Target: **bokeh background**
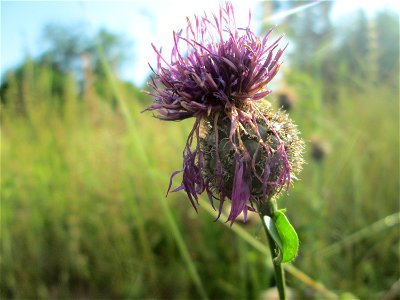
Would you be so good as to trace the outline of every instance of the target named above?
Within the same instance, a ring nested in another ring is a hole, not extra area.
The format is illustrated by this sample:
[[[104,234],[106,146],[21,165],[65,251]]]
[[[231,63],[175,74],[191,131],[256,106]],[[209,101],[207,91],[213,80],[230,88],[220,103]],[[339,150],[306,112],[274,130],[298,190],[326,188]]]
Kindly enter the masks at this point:
[[[203,198],[199,213],[195,214],[183,191],[165,197],[170,174],[181,167],[182,152],[192,121],[166,123],[153,118],[150,113],[141,113],[152,101],[144,92],[150,73],[147,63],[156,64],[150,42],[163,47],[166,54],[172,46],[172,31],[185,27],[185,16],[218,10],[218,2],[163,1],[77,2],[35,2],[1,1],[1,209],[0,292],[3,299],[109,298],[114,299],[166,298],[173,299],[270,299],[274,283],[273,272],[264,234],[255,215],[245,224],[226,225],[224,216],[215,223],[215,213]],[[305,158],[307,162],[300,177],[290,192],[279,199],[279,207],[287,207],[287,213],[298,233],[301,243],[299,257],[287,269],[288,286],[295,297],[315,299],[400,299],[399,134],[399,5],[393,2],[375,1],[308,2],[298,1],[234,2],[239,25],[246,27],[249,7],[253,10],[252,27],[260,34],[275,26],[276,35],[285,33],[289,45],[280,74],[270,86],[274,93],[267,98],[277,108],[285,109],[298,125],[306,142]]]

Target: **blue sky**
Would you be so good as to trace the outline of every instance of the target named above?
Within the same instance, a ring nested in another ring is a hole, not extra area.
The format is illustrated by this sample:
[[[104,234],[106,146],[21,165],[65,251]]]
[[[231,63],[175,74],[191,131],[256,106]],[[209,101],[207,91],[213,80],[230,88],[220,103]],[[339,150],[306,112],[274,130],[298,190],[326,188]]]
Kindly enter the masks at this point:
[[[37,55],[44,50],[40,42],[40,38],[43,27],[49,23],[73,24],[84,23],[93,31],[103,26],[113,32],[122,33],[132,40],[134,44],[131,55],[132,59],[128,62],[123,70],[123,77],[137,84],[142,84],[149,72],[148,63],[155,64],[155,56],[150,43],[163,47],[167,52],[172,46],[172,31],[185,27],[186,21],[186,15],[190,17],[203,11],[210,12],[217,12],[220,1],[186,1],[182,0],[168,1],[146,1],[142,0],[132,1],[3,1],[1,3],[1,73],[19,63],[26,54]],[[363,7],[371,14],[375,9],[387,6],[400,11],[398,1],[370,1],[344,0],[337,2],[334,12],[335,17],[343,15],[359,7]],[[249,9],[253,11],[253,29],[255,28],[260,17],[260,2],[254,0],[246,1],[233,1],[238,25],[246,26]],[[278,26],[280,19],[275,19]]]

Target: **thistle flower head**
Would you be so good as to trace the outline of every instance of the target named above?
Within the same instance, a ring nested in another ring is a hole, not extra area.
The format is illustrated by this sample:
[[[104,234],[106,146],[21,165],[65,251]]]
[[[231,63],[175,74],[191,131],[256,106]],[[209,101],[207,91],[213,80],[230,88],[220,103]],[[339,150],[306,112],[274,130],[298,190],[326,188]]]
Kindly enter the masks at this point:
[[[256,205],[263,201],[268,201],[285,187],[289,188],[292,172],[300,168],[302,143],[297,137],[297,130],[283,113],[274,114],[261,100],[271,92],[265,86],[277,74],[280,64],[279,60],[284,50],[277,47],[280,38],[270,43],[269,39],[271,31],[262,37],[257,37],[248,27],[243,29],[236,27],[232,4],[228,2],[220,10],[218,15],[195,17],[193,24],[189,19],[185,35],[181,32],[173,34],[174,45],[169,62],[153,45],[158,59],[158,68],[150,84],[153,90],[149,93],[155,101],[147,110],[156,111],[159,119],[173,121],[194,117],[194,126],[189,134],[183,154],[183,169],[172,174],[168,190],[170,191],[173,179],[178,173],[182,173],[182,184],[171,191],[185,190],[195,210],[198,203],[198,195],[206,191],[212,206],[215,199],[220,201],[219,210],[221,214],[223,202],[229,198],[232,204],[228,221],[232,222],[243,212],[245,219],[248,210],[256,210]]]
[[[242,106],[251,101],[256,101],[268,95],[270,91],[264,89],[266,85],[277,73],[280,65],[279,61],[284,49],[277,49],[280,38],[270,44],[269,38],[271,31],[261,38],[256,36],[249,27],[242,29],[236,28],[235,19],[232,4],[227,2],[225,7],[220,9],[219,15],[196,17],[193,23],[187,18],[188,25],[185,36],[182,31],[173,34],[174,44],[170,62],[152,45],[158,57],[158,67],[152,82],[153,93],[150,93],[156,102],[148,109],[158,111],[158,118],[166,120],[180,120],[190,117],[204,117],[216,112],[225,112],[229,114],[233,108]]]

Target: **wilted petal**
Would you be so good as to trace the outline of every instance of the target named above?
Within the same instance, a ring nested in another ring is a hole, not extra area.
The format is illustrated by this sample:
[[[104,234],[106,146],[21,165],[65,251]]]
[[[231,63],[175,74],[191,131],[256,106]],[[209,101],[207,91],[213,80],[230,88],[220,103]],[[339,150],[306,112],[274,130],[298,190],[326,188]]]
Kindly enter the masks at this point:
[[[251,174],[248,169],[248,165],[237,153],[235,156],[235,169],[233,185],[231,200],[231,210],[228,219],[232,224],[235,220],[243,211],[246,216],[247,212],[247,204],[250,197],[251,185]]]

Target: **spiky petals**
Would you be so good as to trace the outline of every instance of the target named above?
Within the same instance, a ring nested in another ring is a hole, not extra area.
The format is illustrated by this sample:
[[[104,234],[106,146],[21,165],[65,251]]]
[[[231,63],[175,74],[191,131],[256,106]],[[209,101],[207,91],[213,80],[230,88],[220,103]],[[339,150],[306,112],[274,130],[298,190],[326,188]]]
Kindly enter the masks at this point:
[[[284,49],[277,49],[280,38],[269,45],[270,30],[263,38],[257,37],[249,28],[237,30],[232,4],[228,2],[225,6],[220,8],[219,15],[209,18],[206,14],[201,17],[196,16],[193,25],[188,18],[188,25],[185,37],[182,32],[173,34],[174,45],[169,63],[153,45],[158,58],[158,67],[151,84],[153,91],[149,93],[156,102],[147,109],[158,112],[157,117],[164,120],[180,120],[191,117],[206,116],[216,112],[229,112],[234,106],[238,107],[250,101],[256,101],[268,95],[271,91],[263,89],[277,73],[280,65],[279,61]]]
[[[203,175],[214,193],[221,196],[220,213],[225,197],[231,199],[231,209],[227,221],[233,222],[242,212],[246,218],[247,211],[261,206],[272,198],[277,196],[285,187],[288,191],[291,180],[291,175],[300,171],[303,161],[301,157],[304,144],[298,136],[298,131],[295,126],[286,115],[280,112],[275,112],[263,101],[248,107],[244,110],[235,109],[235,114],[215,117],[213,121],[208,118],[209,132],[201,138],[201,148],[204,153],[205,161]]]
[[[231,225],[239,215],[243,212],[245,222],[247,217],[247,209],[249,198],[250,200],[252,186],[251,185],[252,176],[251,175],[251,168],[248,161],[241,159],[239,154],[235,154],[235,167],[233,185],[232,193],[231,198],[231,210],[227,221],[231,221]]]
[[[259,129],[259,124],[263,114],[257,111],[258,102],[271,92],[265,88],[278,71],[283,50],[278,48],[279,38],[273,42],[269,43],[270,31],[262,37],[257,37],[248,27],[240,30],[236,26],[232,4],[228,1],[220,10],[218,15],[195,17],[195,22],[188,21],[186,32],[173,33],[174,45],[169,62],[153,44],[158,60],[157,71],[153,71],[155,75],[151,80],[152,91],[148,93],[153,97],[154,103],[147,110],[156,112],[156,117],[163,120],[176,121],[194,117],[195,122],[187,140],[183,154],[183,166],[181,171],[174,172],[171,177],[168,193],[171,189],[173,177],[182,172],[182,183],[172,191],[184,190],[197,212],[198,196],[206,191],[213,206],[213,198],[220,201],[218,210],[220,216],[225,199],[230,199],[232,204],[228,219],[232,224],[242,212],[245,218],[248,210],[253,210],[253,201],[267,201],[272,194],[278,192],[290,182],[290,168],[284,143],[280,138],[279,132],[265,119],[264,126],[277,143],[264,142]],[[256,141],[257,148],[262,147],[262,151],[252,152],[242,140],[242,136],[247,139],[251,130],[251,139]],[[207,133],[207,137],[200,138],[200,126],[206,122],[212,130]],[[222,162],[231,157],[231,168],[226,168]],[[262,175],[258,174],[260,160],[264,163]],[[267,157],[261,159],[257,156],[258,152]]]
[[[167,193],[168,194],[171,188],[173,178],[179,173],[183,172],[183,177],[181,185],[176,188],[171,191],[176,192],[182,190],[186,192],[191,203],[195,210],[197,211],[198,197],[206,189],[206,185],[203,176],[202,171],[204,162],[202,150],[201,152],[200,148],[200,144],[198,143],[199,137],[199,123],[201,119],[197,118],[193,127],[193,128],[189,134],[183,154],[183,170],[174,172],[171,176],[170,181],[169,187]],[[190,149],[193,143],[193,137],[196,141],[194,150]],[[211,201],[212,204],[212,198]]]

